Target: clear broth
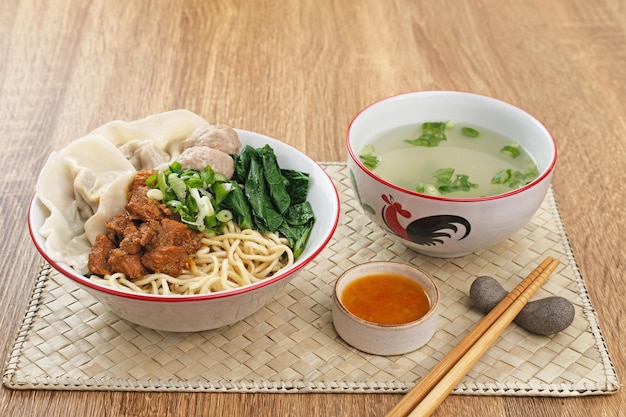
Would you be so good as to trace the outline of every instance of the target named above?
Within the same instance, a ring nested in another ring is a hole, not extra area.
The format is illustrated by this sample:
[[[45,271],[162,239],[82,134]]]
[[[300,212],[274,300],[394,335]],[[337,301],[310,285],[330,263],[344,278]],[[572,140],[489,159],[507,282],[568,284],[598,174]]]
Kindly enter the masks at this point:
[[[443,168],[454,168],[454,176],[461,174],[468,176],[470,182],[478,186],[467,191],[456,191],[440,194],[445,197],[458,198],[470,198],[502,194],[531,182],[537,175],[516,186],[505,184],[492,184],[492,179],[497,173],[507,169],[524,172],[530,169],[537,170],[536,164],[526,150],[511,139],[493,131],[477,126],[457,123],[452,127],[445,130],[447,138],[434,147],[418,146],[405,142],[419,137],[422,133],[422,124],[414,124],[391,129],[373,138],[369,145],[374,147],[374,155],[378,157],[379,163],[372,171],[388,182],[409,190],[416,191],[418,183],[435,184],[434,172]],[[513,158],[500,150],[506,146],[517,146],[520,152],[519,156]],[[480,132],[479,137],[468,137],[462,134],[462,127],[470,127]]]

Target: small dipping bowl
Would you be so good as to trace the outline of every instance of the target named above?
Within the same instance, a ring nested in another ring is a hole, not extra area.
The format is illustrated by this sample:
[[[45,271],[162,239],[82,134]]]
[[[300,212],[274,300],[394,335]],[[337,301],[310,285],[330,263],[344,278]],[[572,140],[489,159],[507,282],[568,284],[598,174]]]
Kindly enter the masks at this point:
[[[439,300],[439,292],[432,278],[424,271],[405,264],[394,262],[370,262],[355,266],[345,272],[337,280],[334,286],[332,316],[334,327],[341,338],[350,345],[364,352],[382,356],[398,355],[414,351],[429,342],[437,328]],[[417,320],[402,324],[380,324],[362,319],[348,310],[342,301],[344,291],[349,284],[358,279],[379,274],[390,274],[402,276],[416,282],[424,289],[429,301],[430,306],[426,314]]]

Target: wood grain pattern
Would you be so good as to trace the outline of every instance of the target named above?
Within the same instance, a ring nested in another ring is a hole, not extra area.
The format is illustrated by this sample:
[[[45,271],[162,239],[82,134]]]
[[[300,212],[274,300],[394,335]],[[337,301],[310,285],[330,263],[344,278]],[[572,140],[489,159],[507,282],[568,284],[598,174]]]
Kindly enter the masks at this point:
[[[626,174],[626,5],[623,0],[526,0],[359,1],[181,0],[174,2],[150,0],[3,0],[0,6],[0,164],[2,171],[0,206],[0,309],[1,356],[5,358],[19,324],[41,259],[32,246],[25,223],[26,211],[39,170],[50,152],[111,119],[134,119],[173,108],[188,108],[209,120],[277,137],[321,161],[344,161],[344,133],[354,113],[373,101],[401,92],[435,89],[463,90],[494,96],[521,107],[542,120],[556,138],[560,156],[553,184],[564,222],[588,286],[619,376],[626,372],[623,324],[626,258],[624,209]],[[0,416],[147,416],[232,415],[383,416],[401,397],[387,394],[227,394],[14,391],[2,388],[0,392]],[[623,390],[612,396],[573,398],[533,398],[449,396],[433,415],[437,416],[624,416],[626,397]]]

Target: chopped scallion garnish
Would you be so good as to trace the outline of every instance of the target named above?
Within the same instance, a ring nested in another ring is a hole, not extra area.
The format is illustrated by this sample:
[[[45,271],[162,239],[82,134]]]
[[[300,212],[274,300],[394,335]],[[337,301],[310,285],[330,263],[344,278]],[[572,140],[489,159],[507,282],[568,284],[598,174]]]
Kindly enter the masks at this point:
[[[461,131],[462,135],[466,137],[473,138],[477,137],[480,135],[480,131],[470,127],[462,127]]]
[[[516,145],[508,145],[503,147],[500,151],[500,152],[505,154],[509,156],[514,159],[518,157],[521,153],[519,144],[514,144]]]
[[[229,180],[224,175],[215,173],[209,165],[202,170],[189,169],[183,170],[179,162],[173,162],[166,170],[155,173],[146,180],[146,185],[152,187],[147,193],[148,197],[161,201],[176,214],[180,216],[181,221],[193,229],[201,231],[209,229],[213,230],[220,227],[216,219],[215,206],[224,200],[233,187]]]
[[[155,200],[160,201],[163,199],[163,194],[160,189],[156,188],[155,188],[147,191],[147,197]]]
[[[223,223],[225,223],[233,219],[233,213],[229,210],[223,209],[218,212],[216,216],[217,220]]]
[[[404,141],[415,146],[436,147],[442,141],[448,140],[445,133],[446,129],[455,125],[448,122],[424,122],[422,125],[422,134],[417,138]]]
[[[432,176],[436,179],[435,184],[419,182],[415,190],[418,192],[431,195],[441,195],[459,191],[468,191],[472,188],[478,187],[478,185],[469,181],[469,175],[459,174],[454,176],[455,168],[443,168],[435,171]]]
[[[419,182],[417,187],[416,190],[417,192],[425,194],[437,196],[441,196],[441,194],[435,185],[428,183]]]
[[[435,171],[432,176],[437,180],[437,183],[446,183],[450,181],[455,170],[452,168],[442,168]]]
[[[512,176],[512,170],[510,169],[503,169],[497,173],[492,177],[491,182],[493,184],[504,184],[508,182]]]
[[[492,177],[491,182],[493,184],[504,184],[513,189],[518,188],[527,184],[534,180],[538,175],[538,170],[535,164],[530,161],[529,162],[528,168],[523,171],[518,170],[506,169],[501,170]]]
[[[374,146],[368,143],[363,149],[359,157],[359,158],[368,169],[372,170],[376,168],[380,162],[380,159],[374,154],[375,150]]]
[[[167,178],[167,182],[172,189],[180,201],[184,201],[186,197],[187,189],[186,183],[175,173],[170,173]],[[197,188],[191,187],[193,190]]]

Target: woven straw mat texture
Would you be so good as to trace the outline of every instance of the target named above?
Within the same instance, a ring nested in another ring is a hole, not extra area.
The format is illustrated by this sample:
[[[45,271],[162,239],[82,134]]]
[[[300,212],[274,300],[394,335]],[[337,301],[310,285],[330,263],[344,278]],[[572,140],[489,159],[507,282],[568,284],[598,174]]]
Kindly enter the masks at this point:
[[[459,342],[483,316],[470,306],[468,294],[470,283],[479,275],[491,275],[499,281],[509,291],[547,256],[558,258],[562,264],[533,299],[557,294],[571,300],[576,310],[575,320],[566,330],[550,337],[532,335],[512,323],[456,388],[454,394],[571,396],[613,393],[620,386],[595,313],[563,228],[551,190],[536,216],[519,232],[506,241],[482,252],[454,259],[439,259],[420,255],[393,240],[380,228],[367,219],[353,196],[345,163],[324,163],[324,167],[336,184],[342,203],[340,224],[328,247],[261,310],[247,319],[228,327],[197,333],[171,333],[155,331],[132,324],[111,313],[86,293],[44,263],[38,277],[22,324],[4,367],[3,382],[8,388],[23,389],[242,392],[291,392],[402,393],[407,391]],[[387,357],[365,354],[347,345],[337,336],[331,321],[331,295],[334,282],[341,273],[355,264],[377,260],[391,260],[411,264],[433,274],[442,296],[438,331],[428,344],[409,354]]]

